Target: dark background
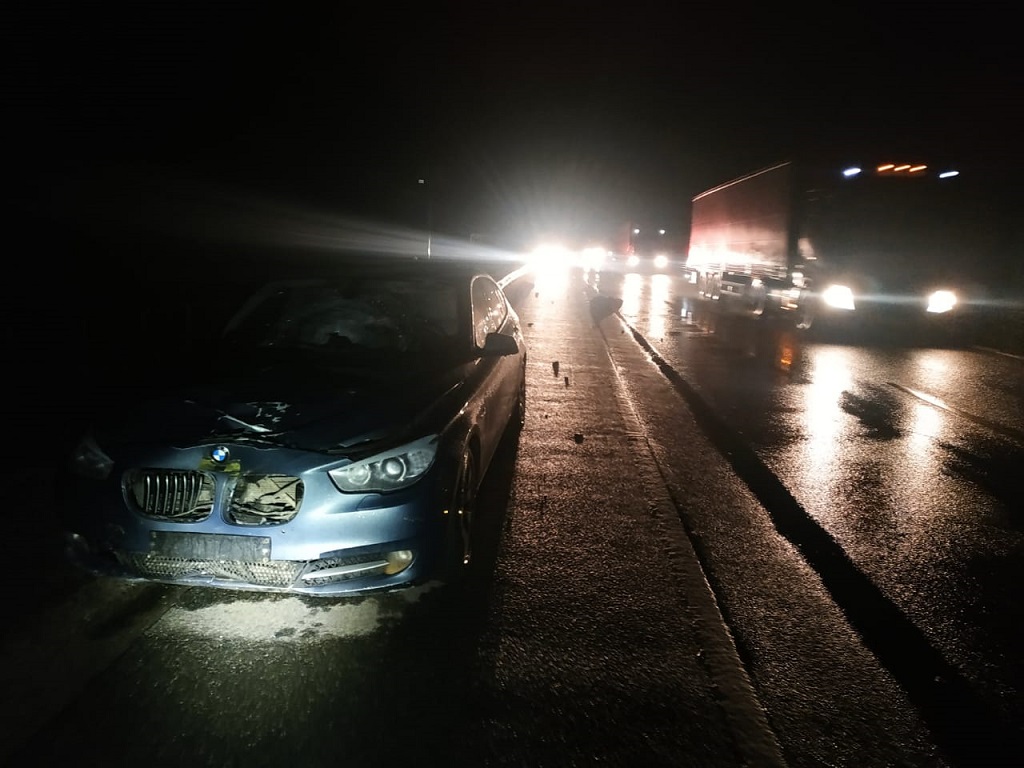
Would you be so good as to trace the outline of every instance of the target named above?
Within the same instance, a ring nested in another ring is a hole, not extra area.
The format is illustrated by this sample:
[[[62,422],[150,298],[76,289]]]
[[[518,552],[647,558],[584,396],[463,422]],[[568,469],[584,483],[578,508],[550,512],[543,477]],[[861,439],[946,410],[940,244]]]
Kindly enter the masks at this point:
[[[1016,16],[1007,3],[800,4],[495,2],[278,4],[209,1],[136,3],[40,2],[9,10],[4,43],[10,227],[5,331],[21,389],[8,417],[32,429],[90,391],[137,382],[142,360],[175,362],[151,330],[162,327],[215,328],[234,299],[217,288],[223,274],[257,281],[265,272],[254,252],[363,247],[422,253],[426,231],[514,248],[526,247],[542,236],[599,237],[620,221],[654,221],[674,232],[686,231],[691,196],[733,176],[807,151],[864,163],[893,158],[958,165],[1000,214],[1003,273],[1019,280],[1021,229],[1016,210],[1022,104]]]
[[[256,192],[266,201],[423,227],[429,210],[432,228],[459,234],[596,228],[603,221],[643,217],[685,223],[689,198],[714,183],[806,150],[830,149],[854,158],[903,156],[959,164],[1001,183],[1018,168],[1022,77],[1014,40],[1016,23],[1009,4],[890,3],[880,4],[592,3],[272,4],[213,2],[43,3],[18,12],[10,31],[15,58],[8,107],[17,133],[15,162],[35,180],[30,191],[45,211],[65,218],[109,196],[116,220],[124,204],[171,187],[222,201]]]

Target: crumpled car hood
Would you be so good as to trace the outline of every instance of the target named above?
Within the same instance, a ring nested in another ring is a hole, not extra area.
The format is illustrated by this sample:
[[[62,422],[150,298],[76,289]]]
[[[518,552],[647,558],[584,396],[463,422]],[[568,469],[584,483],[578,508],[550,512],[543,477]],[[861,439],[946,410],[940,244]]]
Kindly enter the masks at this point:
[[[314,451],[333,451],[386,438],[428,420],[448,396],[457,395],[462,377],[461,367],[406,370],[387,373],[319,368],[298,373],[293,369],[253,366],[213,377],[208,385],[191,386],[115,408],[97,423],[94,433],[101,443],[144,443],[183,447],[215,441],[261,443]]]

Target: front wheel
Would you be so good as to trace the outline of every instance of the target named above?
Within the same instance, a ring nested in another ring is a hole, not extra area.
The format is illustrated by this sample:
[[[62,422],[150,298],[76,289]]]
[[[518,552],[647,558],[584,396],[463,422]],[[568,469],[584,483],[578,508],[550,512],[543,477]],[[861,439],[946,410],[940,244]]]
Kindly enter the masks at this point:
[[[804,290],[799,297],[799,303],[796,312],[796,316],[794,320],[794,325],[797,330],[804,331],[810,330],[813,325],[816,315],[816,300],[812,299],[811,295],[808,291]]]
[[[814,323],[815,316],[812,307],[803,304],[798,310],[798,314],[794,325],[797,330],[804,331],[810,330]]]

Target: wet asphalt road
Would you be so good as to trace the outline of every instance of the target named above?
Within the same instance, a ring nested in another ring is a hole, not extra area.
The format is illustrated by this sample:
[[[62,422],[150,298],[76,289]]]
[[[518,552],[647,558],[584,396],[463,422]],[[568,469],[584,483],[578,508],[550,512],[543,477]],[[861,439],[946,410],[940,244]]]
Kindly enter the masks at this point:
[[[852,624],[942,735],[988,733],[991,738],[1019,739],[1024,712],[1022,655],[1024,624],[1018,589],[1024,574],[1024,524],[1017,472],[1024,454],[1024,358],[987,349],[807,343],[797,364],[784,372],[751,358],[743,349],[695,327],[687,310],[692,288],[666,276],[605,274],[590,280],[604,293],[623,298],[623,316],[666,371],[679,374],[679,390],[714,413],[707,422],[720,431],[719,445],[736,449],[734,466],[765,505],[778,530],[801,551]],[[948,741],[961,760],[986,760],[971,748],[960,748],[958,735]],[[714,572],[726,560],[718,554],[710,555]]]
[[[491,765],[998,765],[1012,739],[963,714],[967,705],[1012,717],[1021,699],[1009,686],[1020,680],[1012,586],[1020,566],[1019,520],[1000,536],[991,520],[1011,520],[1012,506],[991,497],[979,508],[971,480],[948,473],[915,480],[887,485],[921,433],[906,429],[887,441],[872,439],[854,395],[836,402],[826,423],[854,421],[822,436],[806,427],[813,400],[797,398],[794,382],[755,376],[664,317],[623,304],[623,315],[684,379],[681,389],[616,316],[592,324],[584,282],[564,274],[539,274],[516,293],[531,350],[528,423],[517,444],[508,444],[483,493],[488,507],[478,582],[465,602],[454,604],[430,589],[355,600],[332,601],[98,582],[65,571],[45,544],[44,567],[24,576],[4,640],[4,687],[20,705],[6,721],[0,756],[12,766],[74,760],[162,765],[399,764]],[[784,498],[729,446],[736,434],[793,497]],[[850,563],[793,521],[802,511],[830,534]],[[949,427],[948,444],[973,446],[991,432],[974,420],[970,431]],[[935,689],[920,677],[944,663],[954,683]],[[984,565],[999,541],[1005,549],[1004,570]],[[888,622],[874,627],[857,605],[881,609]],[[960,583],[966,573],[985,589],[983,600]],[[24,499],[46,520],[45,495]],[[939,651],[940,659],[913,660],[923,648]],[[638,306],[661,306],[641,290]],[[940,700],[949,691],[968,694],[964,700]],[[23,523],[15,533],[28,541],[33,531]],[[994,419],[1002,405],[976,415]],[[894,504],[914,498],[909,512]]]

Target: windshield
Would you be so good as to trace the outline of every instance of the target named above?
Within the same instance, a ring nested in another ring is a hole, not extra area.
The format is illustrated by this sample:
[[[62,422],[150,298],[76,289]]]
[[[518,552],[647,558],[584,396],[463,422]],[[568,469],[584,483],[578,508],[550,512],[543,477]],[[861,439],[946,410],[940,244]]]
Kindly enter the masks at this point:
[[[248,348],[316,349],[355,354],[420,352],[455,345],[458,334],[458,305],[455,286],[445,282],[402,279],[357,278],[273,283],[256,294],[228,324],[223,338],[231,344]]]

